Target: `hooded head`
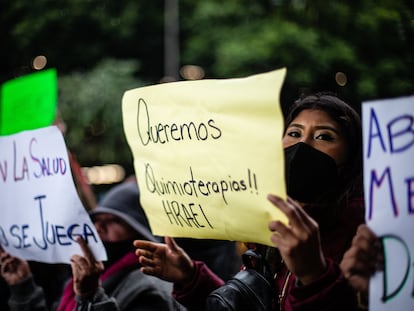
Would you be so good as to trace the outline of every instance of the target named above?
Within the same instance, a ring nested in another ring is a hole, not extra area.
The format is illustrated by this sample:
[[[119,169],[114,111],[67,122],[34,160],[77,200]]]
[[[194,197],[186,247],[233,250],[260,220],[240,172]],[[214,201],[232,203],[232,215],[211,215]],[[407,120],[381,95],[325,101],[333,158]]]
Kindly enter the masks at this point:
[[[93,221],[97,214],[110,214],[119,218],[131,227],[137,234],[136,239],[142,239],[157,242],[161,241],[153,235],[150,228],[148,220],[139,200],[139,192],[137,184],[133,182],[126,182],[113,187],[98,204],[96,208],[89,212]]]

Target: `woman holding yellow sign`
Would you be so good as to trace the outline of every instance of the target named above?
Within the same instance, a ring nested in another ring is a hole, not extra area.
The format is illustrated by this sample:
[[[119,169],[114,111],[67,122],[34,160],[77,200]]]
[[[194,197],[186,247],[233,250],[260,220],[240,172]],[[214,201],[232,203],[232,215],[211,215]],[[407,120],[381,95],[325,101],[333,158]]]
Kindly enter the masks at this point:
[[[287,216],[288,224],[273,220],[268,227],[273,233],[271,239],[277,249],[260,245],[248,244],[249,251],[244,255],[244,271],[256,271],[260,275],[235,275],[237,281],[247,284],[243,295],[231,281],[225,283],[211,272],[203,263],[191,260],[183,250],[170,238],[166,238],[166,244],[153,243],[146,241],[135,241],[136,253],[144,273],[157,276],[163,279],[174,282],[174,296],[190,310],[199,310],[205,306],[210,310],[301,310],[357,310],[357,296],[344,277],[339,267],[339,263],[344,253],[349,247],[357,226],[364,222],[364,212],[361,188],[361,150],[362,142],[361,123],[358,115],[351,107],[334,95],[325,93],[319,93],[305,97],[294,104],[287,118],[283,142],[285,153],[286,181],[289,198],[285,201],[273,195],[269,195],[268,199]],[[254,299],[249,297],[249,289],[257,294]]]

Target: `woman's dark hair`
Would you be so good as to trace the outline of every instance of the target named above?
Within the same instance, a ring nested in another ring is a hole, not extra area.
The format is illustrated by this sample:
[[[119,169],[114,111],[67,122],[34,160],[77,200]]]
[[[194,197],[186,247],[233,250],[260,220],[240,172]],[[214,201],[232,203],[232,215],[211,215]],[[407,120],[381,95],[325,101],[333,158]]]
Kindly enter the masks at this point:
[[[361,191],[362,183],[362,129],[361,120],[357,112],[350,106],[333,93],[323,92],[308,95],[296,101],[290,109],[285,122],[285,130],[289,125],[302,111],[310,109],[320,110],[326,112],[343,130],[348,148],[348,157],[347,162],[340,175],[343,190],[341,195],[341,199],[347,197],[357,191]]]

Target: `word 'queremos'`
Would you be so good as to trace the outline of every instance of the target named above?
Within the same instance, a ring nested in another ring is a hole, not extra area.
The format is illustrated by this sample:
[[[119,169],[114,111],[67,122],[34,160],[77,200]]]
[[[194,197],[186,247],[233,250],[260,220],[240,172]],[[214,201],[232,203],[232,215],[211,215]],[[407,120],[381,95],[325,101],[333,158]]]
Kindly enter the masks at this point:
[[[220,138],[222,134],[221,129],[216,125],[214,120],[212,119],[197,124],[191,121],[187,123],[178,124],[176,123],[166,124],[158,123],[154,124],[151,122],[148,107],[144,99],[140,98],[138,102],[137,119],[138,133],[141,143],[145,146],[152,142],[155,144],[164,144],[171,141],[196,140],[200,140],[204,141],[210,138],[215,140]]]
[[[97,244],[97,239],[92,228],[87,223],[79,224],[71,224],[67,227],[57,224],[50,223],[44,216],[42,204],[42,201],[46,199],[46,195],[40,195],[33,198],[37,202],[39,214],[38,225],[41,229],[41,237],[31,235],[31,228],[29,224],[13,224],[8,228],[4,228],[0,226],[0,245],[12,247],[19,249],[35,247],[45,251],[50,245],[58,245],[65,246],[77,243],[76,238],[80,235],[88,244],[88,239],[93,239]]]

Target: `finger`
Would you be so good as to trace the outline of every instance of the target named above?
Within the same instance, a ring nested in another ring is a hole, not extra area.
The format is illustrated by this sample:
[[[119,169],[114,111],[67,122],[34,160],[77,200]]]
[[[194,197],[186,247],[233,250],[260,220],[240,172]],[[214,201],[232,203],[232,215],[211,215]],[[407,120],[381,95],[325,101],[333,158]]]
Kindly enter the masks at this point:
[[[366,260],[374,261],[378,261],[382,256],[382,252],[376,247],[375,246],[372,241],[367,240],[366,238],[362,236],[357,235],[353,238],[352,242],[352,246],[350,250],[350,251],[354,250],[354,251],[358,257],[358,258]]]
[[[144,257],[149,259],[153,259],[153,253],[149,251],[142,249],[137,249],[135,252],[136,256],[140,257]]]
[[[340,264],[342,270],[347,272],[369,275],[375,272],[376,268],[376,261],[371,258],[367,253],[362,251],[356,247],[351,247],[344,255],[342,260]]]
[[[289,225],[299,227],[303,227],[303,226],[300,220],[300,217],[294,205],[290,203],[275,195],[268,194],[268,200],[273,204],[286,215],[289,221]]]
[[[281,235],[276,234],[272,234],[271,236],[271,240],[274,245],[277,246],[279,245],[282,239],[280,236]]]
[[[141,272],[145,273],[144,274],[156,276],[158,275],[157,270],[155,268],[147,266],[144,266],[140,268]]]
[[[9,256],[5,257],[2,261],[2,265],[8,266],[9,264],[9,266],[14,265],[15,261],[15,258],[11,256]]]
[[[149,244],[148,241],[142,240],[134,240],[133,243],[134,247],[139,248],[143,248],[143,249],[147,248],[147,244]]]
[[[86,258],[82,256],[76,254],[71,257],[70,261],[80,266],[82,266],[89,265],[89,264]]]
[[[166,237],[164,238],[165,242],[170,250],[174,251],[178,251],[180,247],[178,245],[172,237]]]
[[[369,263],[370,262],[358,261],[360,260],[355,260],[355,258],[344,258],[340,264],[341,269],[343,272],[346,278],[348,278],[352,275],[357,274],[362,275],[366,277],[369,277],[374,271]]]
[[[70,259],[71,265],[71,267],[72,273],[74,277],[79,275],[82,271],[82,269],[79,263],[79,261],[74,259],[72,255],[72,258]]]
[[[302,227],[310,229],[317,225],[315,221],[309,215],[301,205],[296,201],[289,197],[287,198],[287,202],[291,204],[291,205],[296,211],[297,216],[301,223]]]
[[[95,257],[85,241],[82,237],[78,236],[76,240],[79,244],[84,255],[91,263],[96,261]]]
[[[287,249],[288,245],[288,243],[281,236],[277,234],[273,234],[271,237],[271,241],[279,250],[282,254],[284,249]]]
[[[91,267],[90,263],[85,257],[74,255],[71,259],[71,264],[73,273],[75,273],[78,275],[82,274],[86,274],[90,271],[90,267]]]
[[[6,273],[11,272],[15,270],[15,266],[13,265],[13,261],[14,261],[12,257],[6,257],[8,258],[4,258],[1,263],[1,269],[2,273]]]
[[[156,265],[152,259],[149,259],[145,257],[139,257],[138,260],[141,265],[147,267],[155,267]]]
[[[286,205],[286,201],[285,201],[281,198],[280,197],[275,195],[269,194],[267,197],[268,200],[275,206],[285,214],[289,213],[289,209]],[[290,223],[291,220],[288,216],[289,223]],[[285,215],[287,216],[289,215]]]
[[[352,239],[352,244],[362,249],[368,253],[371,257],[377,261],[383,261],[384,255],[384,250],[383,245],[381,239],[374,234],[369,227],[364,224],[359,226],[357,232],[356,236]]]
[[[355,257],[354,257],[356,261],[358,266],[357,270],[363,269],[365,271],[369,271],[370,274],[374,273],[381,264],[377,259],[374,254],[357,249]],[[360,265],[363,268],[359,268]]]
[[[270,194],[267,197],[268,200],[286,215],[289,220],[289,224],[294,226],[297,219],[296,211],[292,208],[291,204],[284,200],[278,196]]]
[[[277,220],[275,221],[271,221],[268,226],[268,229],[273,232],[278,232],[278,230],[281,226],[285,226],[284,225],[281,221]]]
[[[277,232],[282,239],[287,239],[293,236],[292,230],[280,221],[272,221],[269,225],[269,229],[273,232]]]
[[[367,240],[368,241],[373,242],[377,240],[378,239],[376,236],[370,229],[367,225],[363,224],[359,226],[358,227],[356,236],[359,236]]]
[[[376,250],[373,248],[373,244],[368,240],[361,236],[356,235],[352,240],[352,246],[355,247],[355,248],[368,253]]]
[[[156,243],[144,240],[134,240],[133,245],[138,249],[147,250],[151,252],[153,252],[157,249],[157,245],[160,243]]]
[[[137,257],[140,257],[141,256],[140,252],[141,250],[140,249],[136,249],[135,252],[134,252]]]

